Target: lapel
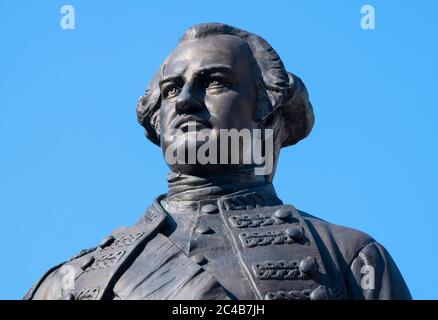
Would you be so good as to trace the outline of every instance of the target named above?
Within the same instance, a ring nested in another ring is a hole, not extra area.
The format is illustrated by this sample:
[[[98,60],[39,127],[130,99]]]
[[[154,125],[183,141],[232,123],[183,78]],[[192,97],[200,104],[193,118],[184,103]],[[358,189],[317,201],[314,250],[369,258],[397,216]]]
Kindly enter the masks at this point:
[[[161,195],[153,203],[146,212],[134,226],[117,230],[103,239],[98,249],[88,254],[71,260],[68,264],[75,269],[77,274],[74,288],[71,294],[74,299],[79,300],[125,299],[138,300],[149,299],[157,300],[166,299],[228,299],[228,296],[217,280],[211,276],[189,258],[165,236],[159,233],[168,215],[159,203]]]
[[[165,220],[166,214],[159,209],[158,203],[154,202],[135,226],[119,229],[103,239],[98,248],[89,254],[83,256],[66,263],[75,269],[76,273],[75,285],[70,294],[75,300],[90,300],[111,299],[113,286],[130,264],[138,255],[142,249],[158,232]]]
[[[233,241],[234,248],[237,253],[239,261],[259,299],[278,300],[337,299],[343,296],[342,292],[337,281],[329,278],[326,271],[326,264],[321,256],[314,238],[307,224],[295,208],[290,205],[269,205],[262,207],[254,207],[249,201],[247,206],[237,205],[235,197],[222,197],[218,202],[221,216]]]

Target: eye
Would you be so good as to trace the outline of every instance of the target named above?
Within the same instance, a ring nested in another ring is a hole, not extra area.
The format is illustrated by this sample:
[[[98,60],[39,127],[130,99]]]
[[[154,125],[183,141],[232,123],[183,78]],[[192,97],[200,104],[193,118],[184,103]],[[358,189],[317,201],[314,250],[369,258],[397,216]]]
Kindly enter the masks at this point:
[[[205,86],[206,88],[210,88],[214,89],[215,88],[219,88],[228,86],[228,84],[225,80],[221,79],[210,79],[206,81]]]
[[[170,85],[163,90],[163,94],[164,98],[168,98],[173,97],[179,94],[181,90],[180,88],[175,85]]]

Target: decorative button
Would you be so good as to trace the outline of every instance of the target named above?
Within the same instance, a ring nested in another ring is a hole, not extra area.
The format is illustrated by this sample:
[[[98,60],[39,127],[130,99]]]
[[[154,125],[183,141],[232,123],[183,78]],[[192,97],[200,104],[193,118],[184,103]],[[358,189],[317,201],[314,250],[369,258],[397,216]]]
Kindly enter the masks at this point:
[[[90,255],[91,256],[86,257],[81,264],[81,269],[85,270],[87,268],[92,265],[92,264],[95,260],[94,256]]]
[[[103,248],[108,246],[115,240],[114,236],[110,235],[102,239],[99,245],[100,248]]]
[[[311,275],[317,272],[319,268],[318,263],[314,257],[308,257],[306,258],[300,262],[299,267],[300,271],[306,274]]]
[[[214,214],[218,212],[218,209],[216,205],[212,204],[209,204],[202,206],[201,210],[203,213],[210,214]]]
[[[274,214],[277,218],[284,220],[290,217],[291,216],[291,212],[290,209],[285,208],[281,208],[277,210],[276,210]]]
[[[309,297],[312,300],[328,300],[330,297],[330,295],[327,288],[324,286],[321,285],[312,291]]]
[[[195,228],[195,232],[198,234],[205,234],[211,230],[209,226],[205,224],[200,224]]]
[[[197,254],[192,257],[192,261],[198,264],[204,264],[206,261],[205,257],[201,254]]]
[[[293,226],[291,227],[286,229],[286,234],[295,241],[298,241],[302,239],[304,235],[304,229],[300,226]]]

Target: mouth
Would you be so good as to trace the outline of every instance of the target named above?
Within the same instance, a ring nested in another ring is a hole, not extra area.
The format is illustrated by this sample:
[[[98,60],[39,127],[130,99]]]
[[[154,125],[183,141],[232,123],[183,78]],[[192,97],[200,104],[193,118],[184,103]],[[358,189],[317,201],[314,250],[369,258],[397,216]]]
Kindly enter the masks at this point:
[[[186,117],[182,117],[177,120],[172,127],[183,131],[184,133],[189,131],[189,129],[197,131],[204,129],[210,128],[211,130],[211,125],[206,121],[192,116],[188,116]]]

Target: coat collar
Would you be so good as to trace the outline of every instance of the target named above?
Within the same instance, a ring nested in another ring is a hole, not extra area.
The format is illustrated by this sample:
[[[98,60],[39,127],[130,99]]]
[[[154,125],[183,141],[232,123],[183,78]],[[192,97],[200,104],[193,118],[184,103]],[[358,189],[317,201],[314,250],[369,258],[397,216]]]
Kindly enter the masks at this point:
[[[282,201],[278,197],[272,184],[268,183],[261,186],[245,189],[226,195],[217,198],[200,200],[167,200],[166,198],[167,194],[161,195],[155,199],[155,202],[159,204],[164,208],[170,211],[175,211],[180,210],[188,212],[195,212],[202,209],[205,205],[215,205],[227,210],[243,210],[252,209],[258,207],[281,205]]]

